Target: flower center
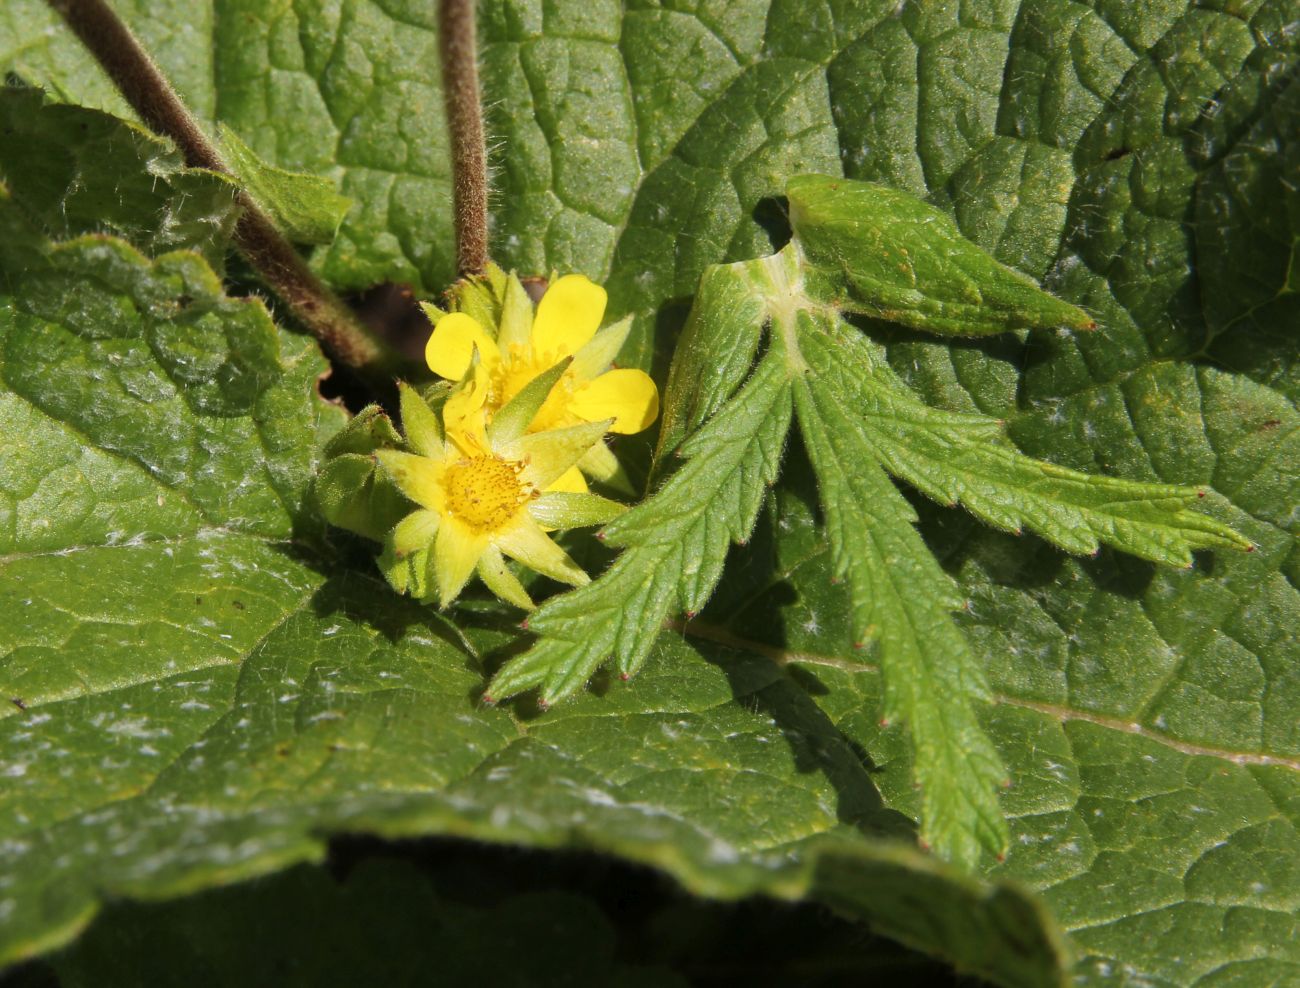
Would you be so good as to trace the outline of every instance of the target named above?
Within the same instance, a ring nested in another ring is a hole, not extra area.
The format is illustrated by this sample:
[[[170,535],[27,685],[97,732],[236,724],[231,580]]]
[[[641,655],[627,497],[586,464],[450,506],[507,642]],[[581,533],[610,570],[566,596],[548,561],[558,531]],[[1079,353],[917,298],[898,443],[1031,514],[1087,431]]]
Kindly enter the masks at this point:
[[[532,487],[518,478],[524,464],[494,456],[480,456],[461,460],[448,466],[445,476],[446,504],[449,512],[471,528],[486,531],[503,528],[534,494]]]

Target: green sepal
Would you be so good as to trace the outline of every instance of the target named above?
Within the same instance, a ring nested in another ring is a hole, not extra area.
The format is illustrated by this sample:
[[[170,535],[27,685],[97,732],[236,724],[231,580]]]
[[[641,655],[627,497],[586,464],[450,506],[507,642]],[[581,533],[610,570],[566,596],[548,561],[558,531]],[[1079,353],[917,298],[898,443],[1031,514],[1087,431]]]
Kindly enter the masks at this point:
[[[372,404],[364,408],[354,416],[330,439],[324,450],[324,458],[328,460],[344,454],[355,454],[368,455],[381,448],[402,448],[403,440],[382,408]]]
[[[624,504],[592,493],[564,492],[555,491],[543,494],[530,504],[529,513],[534,520],[547,528],[561,530],[607,524],[629,509]]]
[[[409,503],[388,477],[376,469],[374,454],[383,449],[401,449],[405,444],[385,412],[377,405],[370,405],[354,416],[329,440],[323,452],[324,463],[313,484],[312,496],[323,517],[331,524],[381,542],[387,533],[410,509]]]
[[[410,509],[409,503],[387,476],[377,470],[373,457],[354,453],[346,453],[331,459],[321,468],[312,489],[312,495],[323,517],[331,524],[376,541],[382,541],[387,533]]]
[[[423,397],[413,388],[403,382],[398,382],[400,410],[403,430],[408,446],[418,454],[428,456],[442,456],[444,443],[442,427],[437,416]]]
[[[494,546],[489,546],[482,555],[476,568],[478,574],[487,588],[499,598],[526,611],[532,611],[536,606],[518,579],[510,569],[499,549]]]
[[[420,549],[406,556],[399,556],[390,540],[385,540],[384,547],[376,561],[378,568],[392,588],[400,594],[405,594],[423,602],[433,602],[436,597],[436,588],[431,571],[432,549]]]
[[[502,296],[502,306],[497,341],[503,352],[513,345],[522,346],[529,344],[534,316],[534,304],[517,276],[512,272],[507,278]]]
[[[395,525],[385,540],[397,558],[405,558],[420,550],[426,549],[432,544],[440,524],[440,517],[436,512],[425,509],[420,509],[409,514]]]
[[[1004,333],[1014,329],[1067,327],[1078,330],[1095,329],[1095,321],[1084,311],[1043,291],[1032,279],[1002,264],[963,236],[949,214],[904,192],[879,184],[805,174],[787,182],[791,225],[806,262],[805,292],[824,303],[944,336],[980,336]]]
[[[488,334],[495,338],[501,321],[503,304],[508,277],[496,264],[490,264],[484,274],[465,277],[456,283],[450,291],[452,310],[462,312],[474,318]]]
[[[494,415],[487,428],[487,434],[493,442],[508,443],[525,434],[527,428],[546,401],[551,391],[572,363],[573,357],[566,358],[533,379]]]

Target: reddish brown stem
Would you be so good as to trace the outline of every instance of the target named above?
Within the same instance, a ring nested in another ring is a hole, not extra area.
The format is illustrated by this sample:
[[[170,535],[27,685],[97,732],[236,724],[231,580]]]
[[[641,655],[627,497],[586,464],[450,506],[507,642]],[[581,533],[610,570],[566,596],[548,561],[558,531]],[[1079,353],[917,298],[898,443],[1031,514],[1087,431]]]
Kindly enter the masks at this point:
[[[480,274],[486,269],[488,259],[486,150],[477,67],[477,50],[474,0],[439,0],[438,23],[443,89],[451,144],[454,181],[454,219],[456,235],[458,271],[462,276]]]
[[[234,243],[296,317],[315,336],[327,353],[347,366],[375,371],[395,368],[398,357],[363,326],[349,307],[321,281],[265,212],[244,192],[238,193],[241,215],[234,233]],[[95,58],[146,126],[176,142],[189,165],[232,175],[232,171],[132,32],[103,0],[47,0]]]

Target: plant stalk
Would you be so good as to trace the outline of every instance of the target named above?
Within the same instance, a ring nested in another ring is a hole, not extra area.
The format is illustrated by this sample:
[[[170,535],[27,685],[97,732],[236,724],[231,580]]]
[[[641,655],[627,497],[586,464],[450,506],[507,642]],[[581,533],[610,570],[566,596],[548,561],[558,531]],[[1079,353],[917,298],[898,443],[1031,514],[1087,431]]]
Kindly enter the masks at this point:
[[[443,90],[452,151],[454,210],[458,272],[462,277],[484,273],[488,261],[486,148],[478,77],[475,14],[475,0],[438,0],[438,24]]]
[[[233,235],[235,245],[330,356],[350,367],[373,372],[396,369],[401,359],[365,327],[347,305],[317,277],[299,253],[252,198],[241,190],[236,195],[242,211]],[[167,136],[179,146],[189,166],[234,175],[232,171],[129,28],[103,0],[47,0],[97,61],[144,123],[158,133]]]

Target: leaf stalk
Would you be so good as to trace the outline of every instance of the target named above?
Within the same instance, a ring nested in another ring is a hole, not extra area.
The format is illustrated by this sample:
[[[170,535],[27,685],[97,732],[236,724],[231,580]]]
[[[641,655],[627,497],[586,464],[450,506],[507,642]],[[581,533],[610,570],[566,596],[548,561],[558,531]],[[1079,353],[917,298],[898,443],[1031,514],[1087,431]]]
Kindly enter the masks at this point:
[[[488,187],[484,129],[478,76],[475,7],[474,0],[438,0],[438,33],[444,98],[450,138],[453,172],[454,223],[456,236],[458,272],[462,277],[484,273],[488,263],[487,196]]]
[[[379,373],[392,373],[401,362],[397,354],[368,330],[346,304],[316,276],[307,263],[251,196],[242,190],[237,193],[242,212],[234,233],[234,244],[332,358],[349,367]],[[130,29],[104,0],[48,0],[147,126],[177,143],[189,166],[235,175]]]

